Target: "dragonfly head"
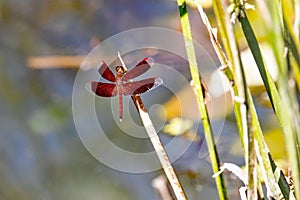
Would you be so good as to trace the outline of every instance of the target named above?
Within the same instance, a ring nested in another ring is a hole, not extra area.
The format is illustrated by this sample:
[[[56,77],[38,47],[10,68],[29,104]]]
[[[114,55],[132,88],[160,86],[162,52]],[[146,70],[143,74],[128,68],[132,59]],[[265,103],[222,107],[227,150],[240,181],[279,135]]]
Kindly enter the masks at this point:
[[[117,66],[116,69],[117,74],[122,75],[125,73],[124,67],[122,66]]]

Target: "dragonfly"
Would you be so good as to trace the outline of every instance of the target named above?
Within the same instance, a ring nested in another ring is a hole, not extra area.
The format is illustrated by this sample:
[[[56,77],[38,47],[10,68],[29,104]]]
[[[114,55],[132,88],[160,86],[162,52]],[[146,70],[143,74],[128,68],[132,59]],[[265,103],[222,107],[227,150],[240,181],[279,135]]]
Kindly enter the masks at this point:
[[[163,82],[162,78],[156,77],[146,78],[146,79],[135,81],[131,80],[143,74],[149,70],[154,64],[154,60],[150,57],[146,57],[141,61],[134,67],[128,71],[127,70],[121,59],[121,61],[124,66],[116,66],[115,71],[116,71],[116,75],[111,71],[106,63],[102,60],[102,64],[98,70],[100,76],[107,80],[111,82],[111,83],[102,82],[98,81],[90,81],[90,88],[94,94],[98,96],[105,97],[112,97],[118,95],[119,105],[119,115],[120,121],[122,121],[123,109],[123,95],[128,96],[138,95],[149,91],[160,86]]]

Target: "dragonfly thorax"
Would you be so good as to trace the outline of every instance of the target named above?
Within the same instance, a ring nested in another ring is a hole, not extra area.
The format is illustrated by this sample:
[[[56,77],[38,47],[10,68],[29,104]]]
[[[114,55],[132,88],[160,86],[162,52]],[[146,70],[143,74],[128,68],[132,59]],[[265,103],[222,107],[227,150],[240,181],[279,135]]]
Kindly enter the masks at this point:
[[[124,75],[125,71],[124,67],[122,66],[117,66],[116,69],[117,74],[120,75]]]

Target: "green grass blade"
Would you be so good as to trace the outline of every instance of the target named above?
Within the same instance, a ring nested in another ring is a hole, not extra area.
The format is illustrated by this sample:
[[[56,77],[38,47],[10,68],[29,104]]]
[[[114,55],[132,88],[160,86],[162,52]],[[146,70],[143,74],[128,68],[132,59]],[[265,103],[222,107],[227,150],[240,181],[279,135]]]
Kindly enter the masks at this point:
[[[273,108],[274,110],[274,98],[273,93],[278,94],[277,89],[273,80],[271,76],[267,70],[265,66],[261,52],[259,46],[252,28],[250,24],[246,14],[244,12],[243,16],[241,15],[238,16],[243,31],[249,46],[259,70],[268,94]],[[275,98],[279,98],[279,96],[275,94]]]
[[[247,86],[244,71],[241,67],[239,58],[240,58],[235,41],[235,38],[231,32],[228,33],[227,29],[232,27],[230,23],[226,26],[226,16],[221,3],[219,0],[215,0],[213,3],[215,13],[218,20],[219,29],[221,34],[221,38],[223,43],[234,73],[235,80],[239,80],[238,83],[233,86],[234,95],[242,98],[246,101],[243,103],[234,101],[234,105],[235,113],[237,121],[237,126],[239,130],[240,136],[245,153],[245,158],[248,177],[248,194],[249,199],[257,199],[257,190],[256,157],[254,145],[254,137],[253,130],[251,122],[252,117],[249,108],[249,96],[246,91],[247,91]],[[235,53],[235,57],[233,57],[233,50]],[[231,33],[231,40],[228,38]],[[227,62],[221,61],[222,64]],[[229,21],[227,18],[227,22]]]
[[[228,59],[231,66],[234,82],[233,86],[233,90],[234,96],[241,96],[238,94],[243,94],[242,87],[238,87],[242,85],[242,79],[240,75],[241,74],[240,69],[240,63],[238,58],[239,56],[232,25],[231,24],[229,18],[225,13],[223,9],[222,4],[220,0],[214,0],[213,2],[213,6],[214,10],[217,20],[223,45],[227,55],[228,55]],[[234,101],[234,110],[237,123],[238,133],[239,131],[242,146],[244,150],[244,142],[243,138],[244,138],[242,117],[241,112],[241,104],[236,101]],[[220,61],[223,66],[227,64],[227,59],[222,59]],[[230,80],[230,77],[227,78]],[[214,48],[217,50],[219,49]]]
[[[205,139],[206,137],[207,145],[209,150],[209,154],[212,164],[213,172],[216,173],[220,170],[220,162],[218,156],[216,147],[213,136],[209,118],[204,100],[201,84],[201,78],[198,71],[196,57],[193,44],[192,35],[188,15],[186,3],[184,0],[177,0],[179,10],[182,29],[184,37],[185,45],[189,62],[192,79],[194,83],[194,87],[198,104],[198,107],[200,112],[203,125],[204,129]],[[220,199],[225,200],[223,199],[227,199],[227,193],[224,179],[222,174],[216,177],[216,183],[219,194]]]
[[[253,102],[251,95],[247,87],[247,95],[251,97],[248,102],[250,106],[250,111],[252,114],[252,127],[255,131],[254,136],[257,142],[257,155],[259,155],[260,161],[261,170],[264,174],[263,178],[268,187],[270,192],[279,198],[280,192],[277,183],[274,177],[273,171],[279,171],[280,176],[277,180],[283,194],[285,198],[289,196],[290,190],[286,180],[281,170],[279,170],[272,159],[268,148],[263,138],[262,131],[260,127],[258,119]],[[239,83],[233,86],[235,96],[240,96],[237,91],[239,90],[240,95],[244,93],[240,86],[244,85],[239,81],[242,79],[241,74],[240,57],[236,45],[236,39],[234,35],[233,29],[229,19],[229,16],[225,16],[220,0],[214,0],[214,8],[218,22],[222,39],[227,55],[234,55],[233,60],[229,59],[232,64],[232,69],[234,73],[234,79],[235,83]],[[239,103],[235,102],[235,113],[237,121],[238,128],[243,146],[243,131],[242,126],[238,125],[243,123],[238,121],[241,120],[240,109]],[[277,61],[280,60],[283,64],[283,59],[279,55],[279,49],[276,48]],[[281,32],[277,29],[277,30],[272,29],[272,35],[275,39],[274,33],[280,36]],[[273,44],[279,45],[280,43],[283,47],[283,42],[279,43],[277,42]],[[231,46],[226,48],[229,44]]]
[[[213,2],[213,6],[215,14],[217,19],[218,25],[220,32],[222,42],[226,53],[228,57],[228,59],[231,63],[231,64],[235,63],[233,61],[233,54],[230,46],[230,40],[228,34],[229,34],[227,30],[226,19],[225,19],[226,17],[222,4],[220,0],[214,0]],[[234,68],[233,66],[232,68]]]
[[[250,49],[252,53],[259,70],[272,105],[279,122],[285,134],[286,141],[288,153],[292,168],[293,173],[293,177],[295,180],[295,187],[300,188],[300,176],[299,169],[300,171],[299,149],[297,146],[297,139],[295,131],[293,127],[292,116],[293,118],[292,112],[289,107],[289,105],[283,104],[276,87],[275,84],[265,66],[258,43],[255,36],[246,14],[243,9],[241,10],[242,14],[239,14],[238,17]],[[299,191],[300,189],[296,189],[296,197],[300,196]]]
[[[254,106],[252,98],[249,98],[250,102],[249,101],[250,105],[251,109],[250,109],[252,116],[252,123],[254,135],[255,138],[257,143],[256,154],[258,159],[265,184],[267,188],[267,191],[270,192],[275,199],[279,199],[281,193],[285,193],[281,191],[280,191],[279,187],[275,179],[275,177],[273,173],[272,163],[270,161],[270,152],[267,146],[263,137],[263,134],[259,123],[258,118],[255,107]],[[248,89],[248,93],[250,94],[250,92]],[[289,190],[288,193],[286,194],[289,194]]]
[[[282,0],[281,4],[282,8],[282,13],[284,30],[287,40],[286,39],[286,44],[288,48],[291,52],[298,66],[299,69],[300,67],[300,44],[299,40],[295,34],[294,33],[293,29],[293,25],[290,19],[291,14],[291,10],[293,6],[293,2],[289,0]]]

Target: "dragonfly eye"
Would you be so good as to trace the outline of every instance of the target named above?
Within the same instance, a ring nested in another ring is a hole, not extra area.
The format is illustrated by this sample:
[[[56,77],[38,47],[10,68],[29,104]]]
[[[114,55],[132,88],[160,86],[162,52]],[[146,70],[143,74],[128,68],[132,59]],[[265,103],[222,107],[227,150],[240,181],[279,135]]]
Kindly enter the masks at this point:
[[[123,67],[121,66],[117,66],[116,68],[116,72],[119,74],[124,74],[125,72]]]

